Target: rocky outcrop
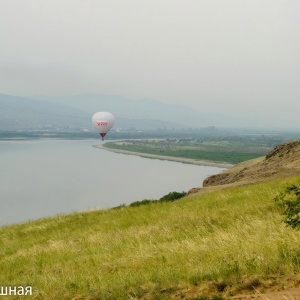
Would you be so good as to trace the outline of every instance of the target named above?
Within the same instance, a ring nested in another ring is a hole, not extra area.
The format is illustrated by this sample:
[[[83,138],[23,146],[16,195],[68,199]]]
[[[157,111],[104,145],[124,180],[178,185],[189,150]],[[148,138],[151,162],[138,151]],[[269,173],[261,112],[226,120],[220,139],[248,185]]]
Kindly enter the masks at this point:
[[[293,141],[277,145],[277,146],[266,155],[265,160],[266,161],[273,159],[280,158],[281,158],[281,162],[283,158],[286,159],[290,157],[290,156],[294,156],[299,150],[300,144],[300,140],[296,140],[294,141]]]

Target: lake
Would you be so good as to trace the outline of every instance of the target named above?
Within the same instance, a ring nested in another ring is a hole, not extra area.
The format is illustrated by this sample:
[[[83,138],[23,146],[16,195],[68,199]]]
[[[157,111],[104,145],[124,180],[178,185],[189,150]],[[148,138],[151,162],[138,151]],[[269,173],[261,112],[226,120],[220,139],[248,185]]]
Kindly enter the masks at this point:
[[[109,208],[145,199],[157,199],[172,191],[183,192],[195,187],[201,187],[204,179],[209,176],[221,172],[224,168],[186,164],[164,160],[144,158],[137,156],[115,153],[106,150],[93,147],[93,145],[102,143],[98,140],[64,140],[46,139],[44,140],[5,141],[0,141],[0,225],[16,223],[62,213],[67,213],[80,210],[99,209]]]

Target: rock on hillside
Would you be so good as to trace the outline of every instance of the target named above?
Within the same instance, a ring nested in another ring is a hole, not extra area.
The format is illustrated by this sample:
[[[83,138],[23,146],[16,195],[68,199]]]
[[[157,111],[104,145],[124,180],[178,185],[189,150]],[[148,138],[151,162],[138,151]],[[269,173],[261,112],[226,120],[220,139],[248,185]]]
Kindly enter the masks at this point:
[[[203,187],[212,186],[224,185],[226,184],[239,185],[267,180],[273,178],[291,176],[300,173],[300,140],[295,140],[278,145],[264,157],[259,158],[243,162],[219,174],[211,176],[205,179],[203,183]]]

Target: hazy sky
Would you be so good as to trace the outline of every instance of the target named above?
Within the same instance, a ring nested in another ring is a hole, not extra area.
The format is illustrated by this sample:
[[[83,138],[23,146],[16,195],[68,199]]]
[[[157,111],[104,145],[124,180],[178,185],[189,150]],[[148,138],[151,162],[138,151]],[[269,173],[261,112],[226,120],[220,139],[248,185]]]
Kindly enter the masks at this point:
[[[150,98],[169,103],[181,103],[226,113],[236,113],[246,109],[245,115],[273,118],[281,122],[298,122],[300,108],[300,0],[294,0],[42,0],[0,0],[0,93],[28,96],[41,94],[46,95],[71,95],[81,93],[119,94],[133,99]]]

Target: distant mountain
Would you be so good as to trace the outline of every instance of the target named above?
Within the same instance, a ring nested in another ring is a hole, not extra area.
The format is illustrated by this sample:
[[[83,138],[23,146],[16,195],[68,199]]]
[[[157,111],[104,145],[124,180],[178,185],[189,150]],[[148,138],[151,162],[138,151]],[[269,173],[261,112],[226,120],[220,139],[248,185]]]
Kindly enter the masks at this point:
[[[149,99],[133,100],[117,95],[105,95],[83,94],[84,95],[66,96],[55,96],[57,97],[43,96],[35,97],[35,99],[51,102],[75,108],[80,109],[90,114],[92,114],[98,111],[108,111],[113,113],[118,118],[158,120],[180,124],[184,127],[195,127],[218,126],[246,126],[250,124],[244,119],[212,113],[207,112],[204,105],[203,111],[197,110],[188,106],[176,104],[167,104],[157,101]]]
[[[79,106],[81,105],[68,105],[67,101],[62,101],[57,99],[57,101],[48,101],[15,96],[0,94],[0,130],[61,130],[90,130],[94,131],[91,121],[92,114],[100,109],[94,109],[91,107],[88,109],[83,109],[85,105]],[[186,128],[186,126],[172,122],[168,122],[157,119],[157,115],[154,115],[155,119],[142,119],[144,118],[135,119],[128,117],[123,117],[116,114],[114,110],[107,107],[107,110],[113,111],[117,118],[115,123],[114,130],[118,129],[127,131],[144,130],[156,130],[161,128],[170,129],[179,129]],[[104,107],[100,105],[101,110],[106,110],[101,108]]]
[[[58,127],[67,129],[85,126],[88,126],[87,119],[90,115],[78,109],[49,102],[41,101],[24,97],[13,96],[0,94],[0,129],[5,130],[37,129],[46,128],[54,128]]]

